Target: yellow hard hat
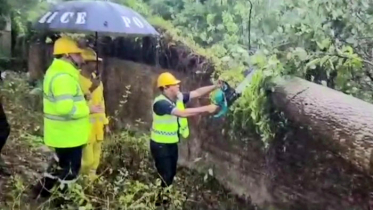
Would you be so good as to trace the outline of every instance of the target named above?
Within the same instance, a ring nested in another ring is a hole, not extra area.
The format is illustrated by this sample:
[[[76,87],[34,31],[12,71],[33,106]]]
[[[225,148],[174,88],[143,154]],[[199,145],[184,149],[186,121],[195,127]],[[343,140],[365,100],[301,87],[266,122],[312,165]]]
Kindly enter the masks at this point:
[[[91,48],[87,48],[83,50],[82,56],[85,61],[96,61],[97,58],[96,57],[97,55],[95,51]],[[98,58],[98,61],[102,61],[102,58]]]
[[[62,37],[57,40],[56,40],[54,44],[54,48],[53,55],[60,55],[72,53],[82,53],[83,51],[80,47],[79,49],[77,42],[76,42],[70,38],[66,37]]]
[[[157,81],[157,87],[163,87],[171,85],[176,85],[180,83],[180,80],[177,80],[171,73],[167,72],[160,74]]]

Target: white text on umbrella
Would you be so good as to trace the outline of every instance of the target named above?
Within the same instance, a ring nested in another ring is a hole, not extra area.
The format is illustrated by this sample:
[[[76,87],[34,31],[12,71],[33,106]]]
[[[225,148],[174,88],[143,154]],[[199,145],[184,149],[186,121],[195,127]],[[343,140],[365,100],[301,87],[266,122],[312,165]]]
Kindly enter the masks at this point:
[[[58,12],[47,12],[39,21],[39,23],[51,23],[53,20],[58,14]],[[86,19],[87,13],[85,12],[79,12],[77,13],[76,13],[76,17],[75,24],[84,24],[86,23]],[[61,23],[69,23],[72,17],[73,18],[75,14],[75,13],[71,12],[66,12],[61,15],[60,20]]]
[[[133,23],[138,27],[141,28],[145,28],[144,24],[139,18],[134,16],[135,17],[130,18],[126,16],[122,16],[122,20],[124,21],[126,28],[130,28]],[[40,18],[39,23],[51,23],[56,17],[59,13],[60,12],[47,12],[45,15]],[[70,22],[74,17],[75,13],[73,12],[64,12],[60,17],[60,22],[65,24]],[[86,12],[78,12],[77,11],[76,16],[75,24],[86,24],[86,20],[87,14]]]
[[[136,17],[132,17],[133,22],[140,28],[144,28],[144,24]],[[131,19],[125,16],[122,16],[122,18],[124,22],[126,27],[129,28],[131,23]]]

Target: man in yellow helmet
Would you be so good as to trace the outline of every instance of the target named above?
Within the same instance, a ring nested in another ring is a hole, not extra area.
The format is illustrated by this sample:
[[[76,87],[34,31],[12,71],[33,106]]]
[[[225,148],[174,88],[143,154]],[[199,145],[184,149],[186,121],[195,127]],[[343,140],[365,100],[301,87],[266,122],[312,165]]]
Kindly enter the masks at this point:
[[[44,120],[44,141],[46,145],[53,148],[58,158],[58,162],[59,168],[52,172],[47,171],[34,189],[44,197],[50,195],[50,191],[58,181],[63,186],[62,190],[66,189],[67,184],[73,182],[77,177],[81,166],[82,152],[83,146],[87,143],[90,132],[89,113],[101,113],[103,109],[99,106],[93,106],[89,107],[79,84],[79,70],[80,66],[84,61],[81,55],[83,51],[78,46],[76,42],[66,37],[62,37],[54,42],[54,53],[55,58],[46,72],[44,79],[43,88],[44,96],[43,100]]]
[[[84,94],[89,96],[88,99],[88,103],[91,105],[100,105],[103,109],[103,113],[95,113],[91,114],[90,119],[92,126],[91,133],[87,144],[83,150],[82,173],[89,176],[92,181],[96,178],[96,171],[99,165],[100,158],[101,154],[101,150],[102,142],[104,138],[105,125],[108,132],[108,128],[107,126],[109,122],[105,114],[105,104],[103,90],[103,85],[100,79],[100,75],[96,75],[95,72],[97,65],[96,59],[100,62],[103,60],[100,58],[96,58],[96,52],[92,49],[89,48],[84,51],[82,55],[85,62],[81,69],[80,76],[80,84],[82,88]]]
[[[153,111],[153,119],[151,133],[150,149],[158,172],[162,180],[162,188],[171,185],[176,174],[177,163],[178,159],[178,142],[180,141],[180,137],[185,138],[189,137],[189,130],[187,117],[198,115],[204,113],[212,113],[216,111],[218,107],[212,104],[210,105],[194,108],[185,108],[185,104],[189,102],[191,99],[200,97],[208,94],[214,90],[220,87],[220,84],[203,87],[187,93],[181,93],[179,85],[180,81],[175,78],[171,73],[167,72],[162,74],[158,77],[157,86],[161,92],[161,94],[155,98],[152,109]]]

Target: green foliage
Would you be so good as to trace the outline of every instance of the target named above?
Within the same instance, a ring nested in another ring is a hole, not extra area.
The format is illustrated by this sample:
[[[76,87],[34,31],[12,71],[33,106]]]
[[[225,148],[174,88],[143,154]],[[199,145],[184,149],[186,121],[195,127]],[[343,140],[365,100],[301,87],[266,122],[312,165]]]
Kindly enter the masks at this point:
[[[256,132],[261,135],[262,140],[267,148],[269,141],[275,137],[275,123],[272,122],[270,116],[270,111],[271,107],[269,105],[267,95],[267,89],[272,85],[270,82],[273,77],[278,75],[277,71],[284,68],[275,55],[266,59],[266,55],[258,53],[251,57],[251,62],[259,68],[253,75],[252,82],[233,108],[233,129],[238,123],[241,129],[249,129],[249,127],[254,127]]]
[[[42,14],[42,12],[46,10],[48,5],[45,1],[33,0],[10,0],[8,4],[8,11],[10,11],[11,18],[12,24],[12,28],[16,33],[18,37],[27,36],[31,29],[29,26],[29,21],[33,21],[37,18],[36,17]]]
[[[179,1],[161,0],[116,0],[116,2],[129,6],[146,17],[150,23],[161,29],[165,36],[171,37],[174,43],[169,44],[181,43],[189,47],[191,51],[207,58],[215,68],[215,74],[233,85],[237,85],[241,81],[243,70],[250,66],[260,69],[253,81],[252,87],[245,92],[243,97],[234,109],[244,117],[234,114],[233,124],[248,129],[252,127],[263,137],[264,142],[268,142],[276,132],[275,126],[270,125],[272,110],[268,103],[266,90],[270,89],[270,78],[280,75],[293,75],[301,77],[313,82],[327,86],[370,102],[373,102],[373,95],[371,91],[373,87],[373,63],[368,61],[373,57],[371,49],[373,43],[370,39],[372,32],[371,28],[373,5],[369,0],[347,1],[302,0],[296,1],[252,0],[251,31],[248,27],[250,18],[250,2],[246,0],[237,0],[234,5],[226,1],[209,0],[201,1],[183,0]],[[8,3],[13,10],[13,18],[19,34],[27,33],[26,21],[35,19],[47,6],[46,2],[35,3],[36,0],[29,0],[25,2],[13,1]],[[248,49],[249,35],[252,48]]]
[[[223,1],[212,0],[198,1],[184,0],[180,1],[158,0],[136,1],[136,7],[129,3],[128,6],[146,11],[144,14],[151,23],[166,30],[166,34],[191,47],[192,51],[204,56],[212,62],[218,75],[235,86],[242,77],[241,72],[249,66],[253,66],[259,70],[253,80],[252,86],[246,91],[235,108],[233,124],[248,129],[254,127],[266,143],[273,138],[276,132],[276,127],[269,117],[275,114],[268,104],[267,91],[272,85],[270,79],[280,75],[295,75],[316,83],[324,85],[354,96],[369,102],[373,102],[372,90],[373,86],[373,63],[369,61],[373,56],[371,49],[373,47],[371,26],[373,19],[373,5],[369,0],[347,1],[334,0],[330,1],[318,0],[277,1],[271,0],[251,0],[253,5],[250,34],[252,49],[247,49],[249,37],[248,23],[250,18],[249,7],[250,3],[246,0],[238,0],[233,4]]]
[[[42,111],[42,94],[37,95],[30,93],[31,87],[28,83],[26,75],[20,75],[14,72],[8,71],[6,73],[6,78],[1,86],[1,90],[0,94],[4,108],[5,109],[12,113],[17,113],[16,115],[12,115],[8,117],[10,121],[14,121],[11,128],[20,133],[18,134],[22,136],[35,135],[42,135],[42,130],[41,126],[43,119],[41,111]],[[30,122],[26,124],[24,122]]]
[[[8,11],[9,5],[7,1],[8,0],[0,0],[0,30],[3,30],[6,25],[6,23],[10,14],[9,13],[9,9]]]

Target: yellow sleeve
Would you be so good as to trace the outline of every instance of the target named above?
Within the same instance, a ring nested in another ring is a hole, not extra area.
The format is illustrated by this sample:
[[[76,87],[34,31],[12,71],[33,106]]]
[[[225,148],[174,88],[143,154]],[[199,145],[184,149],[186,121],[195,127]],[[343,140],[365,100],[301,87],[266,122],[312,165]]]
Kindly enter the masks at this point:
[[[109,120],[107,116],[106,115],[105,101],[103,96],[102,95],[101,106],[103,107],[104,113],[103,112],[104,118],[104,125],[105,125],[109,124]]]
[[[83,92],[83,94],[88,95],[86,94],[90,94],[89,88],[91,87],[92,83],[90,79],[83,77],[85,76],[79,75],[79,82]]]

